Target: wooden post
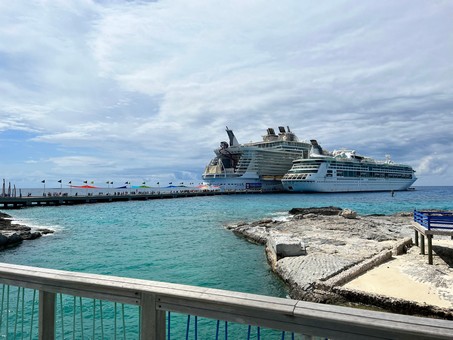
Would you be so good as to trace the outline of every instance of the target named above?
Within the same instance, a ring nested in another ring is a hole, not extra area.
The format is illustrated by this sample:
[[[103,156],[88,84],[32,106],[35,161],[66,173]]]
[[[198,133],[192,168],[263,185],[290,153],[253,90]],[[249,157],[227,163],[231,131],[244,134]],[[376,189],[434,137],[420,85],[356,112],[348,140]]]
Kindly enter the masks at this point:
[[[165,340],[166,336],[166,320],[165,311],[157,310],[157,303],[158,303],[156,295],[152,294],[143,293],[141,299],[141,304],[140,302],[141,310],[141,340]]]
[[[415,245],[418,246],[419,246],[419,243],[418,232],[415,228]]]
[[[433,235],[427,235],[428,247],[428,264],[432,265],[433,263],[433,258],[432,245],[432,241]]]
[[[38,331],[40,340],[48,340],[55,339],[55,305],[56,295],[57,294],[43,291],[39,291],[39,327]]]
[[[420,241],[421,245],[420,243],[421,253],[423,255],[425,255],[425,239],[423,234],[421,234],[420,237]]]

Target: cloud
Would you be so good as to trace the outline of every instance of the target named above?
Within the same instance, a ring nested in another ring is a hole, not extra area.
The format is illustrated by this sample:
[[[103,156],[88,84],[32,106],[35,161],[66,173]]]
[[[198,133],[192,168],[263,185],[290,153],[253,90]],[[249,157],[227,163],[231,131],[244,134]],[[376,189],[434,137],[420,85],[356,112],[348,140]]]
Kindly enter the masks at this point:
[[[447,162],[447,156],[429,155],[422,158],[418,167],[420,175],[442,175],[446,173],[448,163]]]
[[[453,179],[452,162],[445,158],[442,173],[420,161],[435,148],[441,154],[451,151],[451,118],[453,99],[453,43],[448,35],[452,30],[453,4],[443,1],[391,1],[371,2],[333,1],[325,3],[286,0],[276,3],[261,1],[195,1],[170,0],[153,2],[137,1],[21,1],[0,5],[0,133],[19,130],[33,134],[22,141],[30,150],[28,154],[24,151],[23,162],[35,161],[33,171],[44,174],[49,163],[55,176],[60,177],[78,160],[72,169],[85,174],[116,176],[166,174],[169,178],[199,176],[219,141],[225,139],[224,125],[234,129],[241,143],[260,139],[266,128],[287,125],[303,139],[315,138],[328,149],[348,147],[377,158],[390,153],[395,161],[408,162],[425,174],[425,183],[437,183],[440,175],[451,184]],[[13,177],[18,173],[11,165],[5,175]],[[47,152],[47,157],[35,153],[39,147]]]

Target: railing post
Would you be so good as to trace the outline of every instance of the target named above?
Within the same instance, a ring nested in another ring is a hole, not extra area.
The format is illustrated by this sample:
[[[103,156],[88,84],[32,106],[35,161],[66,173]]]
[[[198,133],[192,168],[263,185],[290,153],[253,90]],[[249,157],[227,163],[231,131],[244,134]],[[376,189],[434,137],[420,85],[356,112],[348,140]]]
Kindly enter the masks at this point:
[[[428,247],[428,264],[432,265],[433,263],[433,258],[432,241],[433,235],[427,235]]]
[[[165,340],[166,334],[166,318],[165,311],[161,310],[157,310],[158,300],[156,295],[143,293],[141,297],[141,304],[140,302],[141,310],[140,322],[141,328],[140,332],[141,336],[141,340]]]
[[[51,340],[55,339],[55,307],[56,295],[57,294],[43,291],[39,291],[39,326],[38,331],[40,340]]]

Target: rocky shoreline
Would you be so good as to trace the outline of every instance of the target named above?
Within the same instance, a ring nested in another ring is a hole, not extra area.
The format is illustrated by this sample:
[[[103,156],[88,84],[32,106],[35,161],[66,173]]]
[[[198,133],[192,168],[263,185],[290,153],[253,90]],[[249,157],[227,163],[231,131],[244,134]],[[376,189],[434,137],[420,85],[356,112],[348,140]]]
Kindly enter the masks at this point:
[[[38,238],[44,235],[49,234],[54,232],[53,230],[41,228],[37,229],[33,229],[30,227],[23,225],[10,222],[12,218],[10,215],[0,212],[0,250],[7,248],[16,246],[20,244],[25,240],[33,240]]]
[[[265,245],[267,258],[272,270],[289,286],[289,293],[292,298],[301,300],[341,305],[357,305],[405,314],[431,316],[453,320],[453,308],[441,308],[437,306],[360,291],[344,287],[344,285],[367,271],[411,250],[413,230],[411,226],[412,220],[412,213],[400,213],[387,216],[375,215],[359,216],[353,210],[331,207],[323,208],[295,208],[291,210],[289,219],[285,221],[278,221],[267,219],[251,222],[243,222],[227,226],[228,229],[252,242]],[[430,280],[433,285],[440,287],[448,282],[446,277],[432,271]]]

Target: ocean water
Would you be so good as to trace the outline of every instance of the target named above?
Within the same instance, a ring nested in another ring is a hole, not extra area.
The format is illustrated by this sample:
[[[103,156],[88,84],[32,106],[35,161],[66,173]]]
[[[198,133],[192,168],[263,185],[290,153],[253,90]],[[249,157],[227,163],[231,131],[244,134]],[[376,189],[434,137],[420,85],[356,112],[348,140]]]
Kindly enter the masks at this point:
[[[284,297],[287,293],[284,285],[269,269],[262,246],[249,243],[225,229],[225,224],[264,218],[284,219],[292,207],[333,206],[352,209],[362,214],[388,214],[416,209],[453,209],[453,187],[417,187],[415,191],[396,192],[393,198],[389,192],[375,193],[309,194],[259,194],[185,198],[54,207],[39,207],[7,211],[16,221],[34,227],[44,227],[54,229],[55,233],[0,252],[0,262],[147,279],[239,291],[267,295]]]

